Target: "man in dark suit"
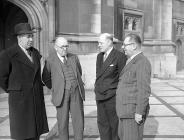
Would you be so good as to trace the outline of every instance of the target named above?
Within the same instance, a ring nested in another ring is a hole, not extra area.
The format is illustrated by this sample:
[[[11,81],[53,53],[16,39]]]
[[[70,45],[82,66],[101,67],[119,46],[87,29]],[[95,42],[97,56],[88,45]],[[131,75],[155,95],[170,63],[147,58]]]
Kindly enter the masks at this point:
[[[97,57],[96,66],[96,74],[95,89],[97,108],[97,121],[101,140],[118,140],[118,119],[115,108],[115,98],[117,85],[118,83],[119,75],[126,62],[126,58],[124,54],[113,47],[113,36],[107,33],[105,33],[100,35],[99,40],[99,46],[100,52]]]
[[[116,94],[116,111],[119,118],[119,134],[120,140],[142,140],[143,138],[143,131],[144,123],[148,114],[149,110],[149,98],[151,91],[150,87],[151,75],[151,65],[147,58],[144,56],[141,50],[141,40],[139,36],[135,34],[128,34],[125,38],[123,48],[128,58],[126,66],[125,66],[120,75],[120,78]]]
[[[67,52],[68,46],[69,48],[68,42],[65,38],[61,37],[58,37],[55,42],[54,51],[54,52],[50,54],[46,61],[43,71],[42,77],[43,81],[46,85],[46,86],[52,90],[52,103],[53,103],[55,107],[56,105],[59,136],[61,140],[69,140],[68,126],[69,124],[69,110],[71,113],[72,121],[74,133],[74,139],[77,140],[82,140],[83,138],[84,122],[84,117],[83,102],[85,99],[85,93],[82,79],[81,78],[82,72],[81,65],[80,65],[78,57],[75,55]],[[53,130],[56,131],[58,130]]]
[[[41,56],[37,50],[32,47],[33,39],[33,33],[34,33],[31,29],[30,25],[27,23],[20,23],[15,26],[15,34],[17,35],[18,43],[17,45],[9,48],[5,50],[0,53],[0,87],[5,91],[9,93],[9,112],[10,126],[11,138],[19,140],[39,140],[40,135],[44,133],[48,132],[48,126],[46,113],[44,99],[41,77],[40,72],[41,74],[40,62]]]

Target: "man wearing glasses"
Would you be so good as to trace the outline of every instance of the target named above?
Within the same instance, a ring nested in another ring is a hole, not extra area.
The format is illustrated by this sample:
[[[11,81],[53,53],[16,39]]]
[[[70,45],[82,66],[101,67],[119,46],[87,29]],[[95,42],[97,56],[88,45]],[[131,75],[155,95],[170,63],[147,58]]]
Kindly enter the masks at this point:
[[[150,87],[151,77],[151,65],[147,58],[144,56],[141,50],[141,39],[138,35],[134,34],[128,34],[125,38],[124,43],[122,47],[124,50],[128,58],[126,65],[122,71],[121,72],[119,80],[118,87],[116,93],[116,111],[119,118],[119,127],[118,131],[120,139],[121,140],[142,140],[143,138],[143,130],[145,121],[149,111],[149,98],[151,91]]]
[[[84,89],[83,82],[81,78],[82,72],[81,66],[79,60],[77,56],[68,52],[68,42],[65,38],[61,37],[58,37],[55,42],[54,51],[54,52],[50,54],[45,63],[42,76],[43,81],[48,88],[51,89],[52,93],[52,102],[56,108],[57,112],[58,129],[59,134],[59,138],[62,140],[69,140],[69,134],[68,130],[69,122],[69,111],[71,114],[74,133],[74,139],[77,140],[82,140],[83,138],[84,122],[84,117],[83,102],[85,99],[85,94]]]

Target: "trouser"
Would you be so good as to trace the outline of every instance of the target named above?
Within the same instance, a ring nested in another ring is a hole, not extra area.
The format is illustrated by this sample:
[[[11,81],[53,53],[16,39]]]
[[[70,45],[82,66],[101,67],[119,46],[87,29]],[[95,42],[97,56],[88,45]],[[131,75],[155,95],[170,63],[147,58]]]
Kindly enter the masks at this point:
[[[101,140],[119,140],[118,135],[118,118],[116,113],[115,104],[115,96],[112,97],[112,98],[105,100],[101,101],[97,101],[97,122],[99,130]]]
[[[64,96],[62,101],[61,106],[57,107],[57,116],[58,124],[59,136],[61,140],[69,140],[69,128],[68,130],[69,122],[69,112],[71,113],[73,129],[74,131],[74,139],[77,140],[83,140],[84,122],[84,114],[83,101],[80,95],[79,89],[78,87],[73,90],[65,90]]]
[[[132,118],[130,119],[120,119],[119,122],[118,134],[120,138],[120,140],[141,140],[143,139],[143,135],[144,123],[140,124],[142,125],[137,124],[134,118],[132,120]]]

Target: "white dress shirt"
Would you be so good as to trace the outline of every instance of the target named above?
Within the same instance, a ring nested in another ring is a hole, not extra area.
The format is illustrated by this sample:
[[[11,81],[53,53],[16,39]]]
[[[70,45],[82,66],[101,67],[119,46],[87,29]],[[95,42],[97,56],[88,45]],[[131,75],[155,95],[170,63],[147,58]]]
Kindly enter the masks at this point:
[[[29,59],[32,63],[33,62],[33,58],[29,55],[26,49],[20,45],[19,44],[20,47]]]
[[[105,61],[112,50],[114,48],[112,47],[108,50],[106,50],[108,51],[104,53],[103,61]]]
[[[65,57],[66,61],[67,59],[67,57],[66,56],[61,57],[63,56],[59,56],[61,55],[57,52],[57,55],[62,63],[64,63],[64,57]]]
[[[129,58],[127,59],[126,64],[126,65],[132,60],[133,60],[134,57],[143,52],[141,51],[133,55]]]

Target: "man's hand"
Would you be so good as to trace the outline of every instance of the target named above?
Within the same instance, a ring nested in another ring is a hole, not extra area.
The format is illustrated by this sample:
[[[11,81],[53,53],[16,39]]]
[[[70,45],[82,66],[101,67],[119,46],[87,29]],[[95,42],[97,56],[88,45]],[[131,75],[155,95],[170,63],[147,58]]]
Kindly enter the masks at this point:
[[[142,115],[135,113],[135,121],[139,124],[141,124],[143,121]]]

